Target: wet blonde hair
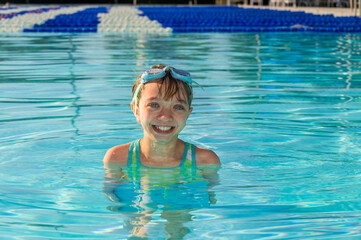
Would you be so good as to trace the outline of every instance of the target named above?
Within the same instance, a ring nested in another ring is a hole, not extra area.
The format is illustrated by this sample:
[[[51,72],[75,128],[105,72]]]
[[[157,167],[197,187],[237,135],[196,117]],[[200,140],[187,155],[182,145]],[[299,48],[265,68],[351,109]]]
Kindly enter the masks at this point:
[[[147,83],[158,83],[159,87],[159,91],[160,93],[164,98],[167,101],[175,96],[179,99],[181,99],[181,96],[186,96],[189,107],[191,107],[191,105],[193,98],[193,92],[190,86],[185,82],[181,80],[174,78],[170,73],[170,69],[168,69],[167,71],[166,69],[166,74],[164,77],[155,79],[145,83],[140,87],[137,98],[137,107],[139,107],[139,101],[141,97],[141,93]],[[132,98],[134,98],[134,94],[136,90],[140,83],[141,77],[142,76],[139,76],[132,89]],[[155,68],[162,69],[166,67],[166,65],[160,64],[156,65],[154,65],[150,68]]]

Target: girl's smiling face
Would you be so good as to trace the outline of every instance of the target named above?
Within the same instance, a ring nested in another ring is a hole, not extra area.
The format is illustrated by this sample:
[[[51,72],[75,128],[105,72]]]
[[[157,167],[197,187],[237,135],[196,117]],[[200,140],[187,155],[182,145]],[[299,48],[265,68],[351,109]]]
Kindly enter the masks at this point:
[[[178,139],[178,134],[182,131],[186,124],[186,121],[193,109],[189,107],[186,96],[180,90],[180,94],[176,94],[167,100],[165,100],[158,83],[148,83],[144,85],[139,103],[139,107],[136,108],[133,102],[132,107],[133,111],[137,119],[137,121],[141,123],[144,131],[144,136],[156,141],[168,142],[173,141]]]

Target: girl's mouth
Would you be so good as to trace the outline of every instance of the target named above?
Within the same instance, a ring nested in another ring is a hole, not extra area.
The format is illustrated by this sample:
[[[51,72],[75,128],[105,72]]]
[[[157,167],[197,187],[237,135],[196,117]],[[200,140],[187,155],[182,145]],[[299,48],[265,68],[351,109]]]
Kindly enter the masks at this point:
[[[176,127],[172,126],[166,126],[152,125],[153,130],[158,133],[163,134],[167,134],[171,133],[174,129]]]

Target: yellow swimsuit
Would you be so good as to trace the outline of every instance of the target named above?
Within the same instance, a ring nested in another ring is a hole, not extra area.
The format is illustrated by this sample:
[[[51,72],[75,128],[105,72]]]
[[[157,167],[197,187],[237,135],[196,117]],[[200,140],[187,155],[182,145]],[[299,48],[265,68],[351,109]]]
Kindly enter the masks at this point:
[[[142,165],[140,159],[140,155],[139,140],[135,140],[137,141],[132,142],[129,148],[127,167],[122,171],[127,172],[128,180],[132,180],[133,183],[140,180],[145,177],[151,182],[156,183],[163,185],[167,185],[178,182],[182,179],[187,181],[192,180],[196,177],[197,170],[195,158],[195,146],[187,142],[186,141],[184,151],[181,162],[178,167],[168,168],[155,168],[149,167]]]
[[[185,143],[185,147],[181,162],[179,166],[171,168],[154,168],[143,166],[140,161],[139,140],[132,142],[129,149],[128,162],[126,167],[122,169],[124,174],[123,179],[123,183],[113,192],[119,197],[120,201],[138,209],[160,208],[173,209],[188,209],[209,206],[209,197],[207,189],[207,185],[208,181],[204,179],[201,173],[197,169],[195,161],[195,146],[189,143]]]

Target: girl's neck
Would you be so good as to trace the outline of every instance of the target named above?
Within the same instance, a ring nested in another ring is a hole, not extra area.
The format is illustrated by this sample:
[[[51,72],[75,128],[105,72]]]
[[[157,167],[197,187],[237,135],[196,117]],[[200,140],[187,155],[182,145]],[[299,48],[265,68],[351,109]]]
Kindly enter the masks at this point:
[[[184,144],[182,140],[176,139],[173,141],[165,143],[152,141],[146,138],[142,138],[140,141],[140,151],[141,159],[145,162],[149,164],[160,165],[175,163],[182,159],[182,152],[180,150]]]

